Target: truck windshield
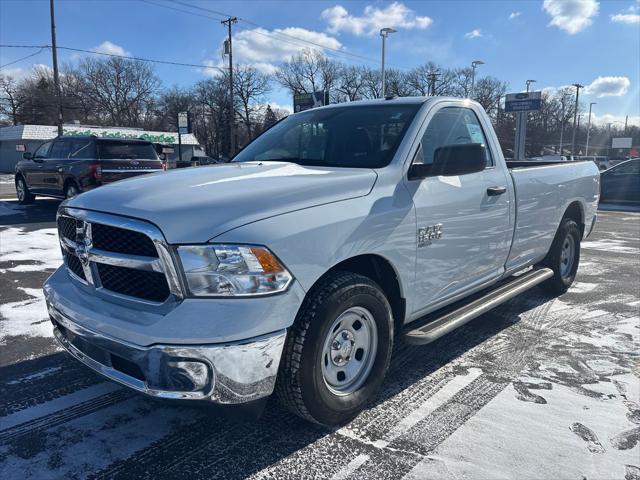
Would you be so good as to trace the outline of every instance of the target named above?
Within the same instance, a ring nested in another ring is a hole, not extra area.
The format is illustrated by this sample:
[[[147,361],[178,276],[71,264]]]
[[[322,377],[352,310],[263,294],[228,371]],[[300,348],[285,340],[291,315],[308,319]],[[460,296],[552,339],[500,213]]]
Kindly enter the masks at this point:
[[[144,143],[120,141],[102,141],[98,143],[98,158],[103,159],[149,159],[156,160],[157,156],[154,148],[151,143]]]
[[[261,161],[286,161],[309,166],[351,167],[362,168],[379,168],[388,165],[413,118],[421,105],[417,104],[396,105],[352,106],[337,108],[311,110],[291,116],[277,124],[252,142],[233,159],[234,162]]]

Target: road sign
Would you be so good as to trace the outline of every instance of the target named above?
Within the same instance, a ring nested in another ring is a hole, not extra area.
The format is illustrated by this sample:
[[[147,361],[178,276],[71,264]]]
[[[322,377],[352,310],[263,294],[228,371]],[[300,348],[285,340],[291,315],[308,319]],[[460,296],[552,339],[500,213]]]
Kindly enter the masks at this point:
[[[619,149],[624,149],[631,148],[632,146],[632,138],[630,137],[614,137],[616,138],[612,138],[612,144],[611,148],[616,149],[621,148]]]
[[[178,115],[178,127],[181,128],[188,128],[188,112],[179,112]]]
[[[541,92],[526,92],[506,94],[505,103],[505,112],[520,112],[540,110],[542,105]]]
[[[298,112],[317,107],[322,106],[329,104],[329,97],[328,92],[324,91],[316,91],[318,92],[299,94],[294,95],[294,112]]]

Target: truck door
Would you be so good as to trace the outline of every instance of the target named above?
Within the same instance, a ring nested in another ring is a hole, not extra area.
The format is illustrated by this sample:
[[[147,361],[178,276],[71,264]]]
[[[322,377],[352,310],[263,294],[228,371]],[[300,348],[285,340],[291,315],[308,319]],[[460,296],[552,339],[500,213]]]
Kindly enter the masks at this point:
[[[68,159],[70,143],[68,139],[59,139],[54,141],[48,156],[43,165],[42,171],[44,187],[46,193],[56,195],[64,195],[62,182],[63,178],[63,170]]]
[[[28,188],[35,192],[43,192],[45,188],[43,169],[53,142],[45,142],[36,149],[31,160],[26,167],[24,171]]]
[[[487,147],[486,166],[483,171],[459,176],[430,176],[421,180],[406,181],[413,198],[417,222],[416,293],[416,312],[425,311],[436,304],[456,296],[498,278],[504,271],[512,235],[512,227],[510,219],[511,183],[504,166],[494,163],[497,155],[493,154],[485,133],[491,126],[482,124],[472,108],[445,105],[436,107],[436,111],[429,114],[421,139],[420,147],[412,161],[432,164],[436,148],[456,144],[481,143]]]

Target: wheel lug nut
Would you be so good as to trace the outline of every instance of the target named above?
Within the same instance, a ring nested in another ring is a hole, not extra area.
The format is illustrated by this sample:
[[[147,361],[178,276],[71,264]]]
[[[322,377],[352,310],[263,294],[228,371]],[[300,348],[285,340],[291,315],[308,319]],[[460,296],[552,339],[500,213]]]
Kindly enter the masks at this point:
[[[339,355],[335,357],[335,361],[337,362],[341,362],[342,361],[342,357]]]
[[[336,340],[334,340],[332,344],[332,348],[335,350],[339,350],[341,346],[339,342]]]
[[[342,332],[342,338],[346,340],[348,339],[348,335],[347,332]]]

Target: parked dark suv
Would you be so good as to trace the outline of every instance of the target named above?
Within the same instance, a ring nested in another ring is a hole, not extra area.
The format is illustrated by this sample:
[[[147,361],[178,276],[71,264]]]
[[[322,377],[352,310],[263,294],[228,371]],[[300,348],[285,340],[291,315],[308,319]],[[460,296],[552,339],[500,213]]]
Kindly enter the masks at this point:
[[[24,204],[33,202],[36,195],[64,198],[68,198],[107,183],[143,174],[163,171],[162,163],[152,143],[144,140],[116,139],[83,136],[79,137],[67,136],[43,143],[33,153],[27,152],[23,154],[23,160],[16,165],[15,176],[16,190],[19,203]]]

